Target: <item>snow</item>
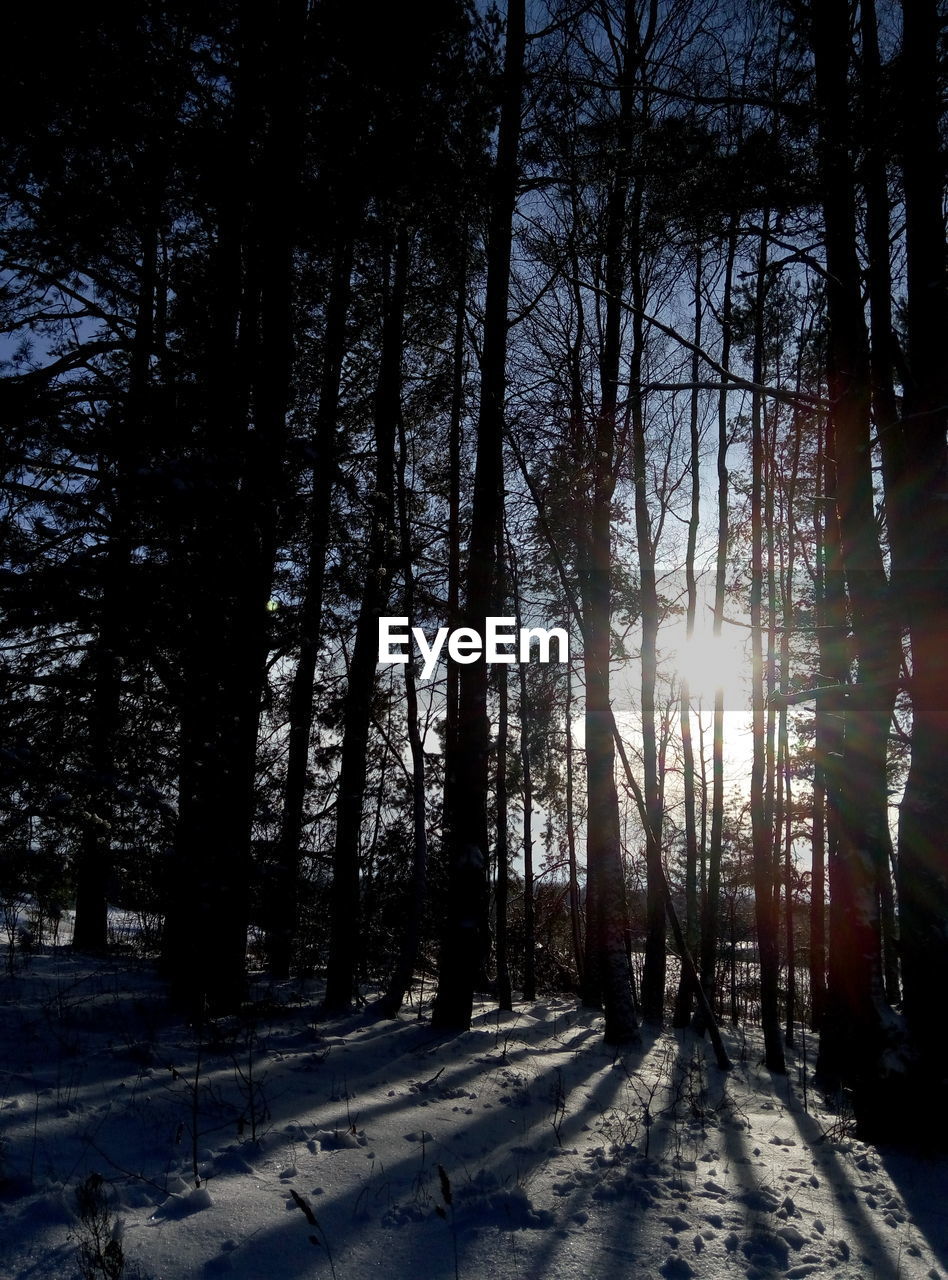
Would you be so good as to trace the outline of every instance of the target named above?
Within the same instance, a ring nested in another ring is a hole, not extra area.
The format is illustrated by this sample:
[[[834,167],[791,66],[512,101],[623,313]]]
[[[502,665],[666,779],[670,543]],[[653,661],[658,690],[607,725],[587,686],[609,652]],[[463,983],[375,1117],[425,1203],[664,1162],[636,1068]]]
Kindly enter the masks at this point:
[[[470,1032],[444,1039],[432,1034],[425,1004],[408,1006],[397,1020],[377,1020],[371,1011],[314,1024],[316,990],[258,984],[251,1016],[205,1026],[203,1039],[168,1011],[154,970],[128,957],[95,961],[48,947],[0,981],[0,1278],[8,1280],[78,1277],[80,1246],[92,1228],[79,1214],[76,1192],[92,1172],[102,1176],[103,1240],[126,1257],[125,1275],[161,1280],[382,1276],[421,1280],[602,1277],[661,1278],[879,1277],[896,1280],[948,1275],[948,1161],[879,1150],[856,1141],[846,1125],[804,1081],[803,1059],[790,1053],[791,1075],[775,1078],[763,1068],[756,1029],[725,1034],[734,1070],[720,1073],[706,1045],[687,1032],[643,1030],[641,1046],[618,1056],[602,1043],[602,1018],[564,997],[520,1005],[509,1015],[481,1002]]]

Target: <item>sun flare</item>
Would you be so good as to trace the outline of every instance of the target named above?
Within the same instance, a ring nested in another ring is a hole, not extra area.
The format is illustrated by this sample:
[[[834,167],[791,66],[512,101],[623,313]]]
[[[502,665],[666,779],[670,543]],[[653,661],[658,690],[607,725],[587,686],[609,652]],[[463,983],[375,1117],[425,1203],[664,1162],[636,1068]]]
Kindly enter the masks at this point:
[[[738,705],[743,703],[746,692],[746,682],[750,674],[749,656],[745,650],[745,638],[741,635],[728,632],[716,637],[710,632],[703,632],[683,641],[674,657],[674,664],[680,679],[688,684],[690,696],[693,701],[701,700],[707,707],[712,704],[718,687],[724,690],[726,704]]]

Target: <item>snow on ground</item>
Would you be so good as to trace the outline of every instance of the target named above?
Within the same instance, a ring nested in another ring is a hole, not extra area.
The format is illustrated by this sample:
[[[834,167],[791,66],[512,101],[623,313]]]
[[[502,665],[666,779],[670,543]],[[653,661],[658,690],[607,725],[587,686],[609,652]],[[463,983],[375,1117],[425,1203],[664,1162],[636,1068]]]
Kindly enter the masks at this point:
[[[948,1161],[886,1153],[856,1142],[810,1087],[804,1097],[799,1059],[788,1078],[773,1078],[761,1065],[757,1034],[728,1036],[735,1070],[721,1074],[705,1045],[688,1032],[643,1032],[641,1047],[618,1056],[602,1044],[602,1019],[565,998],[519,1005],[511,1015],[480,1003],[472,1031],[447,1039],[434,1036],[417,1003],[392,1022],[362,1014],[313,1025],[312,1003],[291,986],[258,989],[255,1015],[206,1027],[203,1039],[168,1012],[153,969],[129,958],[95,961],[49,948],[0,981],[0,1277],[4,1280],[64,1280],[81,1275],[79,1250],[85,1241],[86,1275],[139,1276],[149,1280],[394,1277],[409,1280],[560,1280],[582,1276],[649,1278],[879,1277],[894,1280],[948,1275]],[[121,1253],[125,1271],[102,1269]],[[87,1211],[81,1215],[76,1191],[85,1186]]]

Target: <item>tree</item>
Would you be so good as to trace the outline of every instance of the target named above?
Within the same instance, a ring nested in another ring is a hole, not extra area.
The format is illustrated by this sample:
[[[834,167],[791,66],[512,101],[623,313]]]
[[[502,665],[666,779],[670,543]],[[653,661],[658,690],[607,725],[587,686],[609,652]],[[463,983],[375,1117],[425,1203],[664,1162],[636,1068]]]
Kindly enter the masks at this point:
[[[845,0],[813,8],[812,17],[826,242],[828,335],[827,377],[835,454],[835,476],[840,558],[848,595],[858,677],[847,699],[842,761],[832,777],[831,790],[839,821],[838,841],[830,870],[832,907],[828,1006],[821,1046],[822,1068],[856,1082],[863,1092],[874,1092],[887,1019],[883,983],[878,888],[880,867],[888,874],[889,852],[886,763],[889,729],[900,663],[899,634],[889,606],[888,585],[875,523],[870,452],[870,367],[858,261],[848,122],[849,10]]]
[[[372,697],[378,652],[378,619],[386,613],[395,561],[391,549],[396,536],[395,509],[395,445],[402,405],[402,374],[406,296],[409,267],[409,238],[403,227],[385,258],[390,276],[383,285],[384,307],[378,378],[374,400],[375,457],[376,462],[371,529],[364,572],[365,583],[355,627],[343,721],[337,826],[333,865],[330,947],[324,1008],[331,1014],[348,1009],[356,995],[356,981],[362,924],[359,847],[362,827]]]
[[[948,451],[946,441],[948,393],[943,352],[948,323],[943,214],[943,169],[941,164],[938,44],[939,14],[934,0],[902,4],[901,139],[906,222],[907,287],[907,365],[900,434],[905,466],[893,503],[900,514],[893,531],[898,603],[906,605],[911,641],[911,763],[899,816],[899,896],[905,1015],[917,1050],[923,1087],[908,1083],[919,1103],[930,1087],[940,1088],[944,1077],[943,1056],[938,1043],[935,995],[948,975],[948,950],[944,930],[946,895],[940,830],[948,801],[943,763],[948,742],[948,685],[943,653],[948,626],[948,513],[944,496],[948,489]],[[907,533],[901,546],[895,530]]]
[[[306,6],[275,3],[265,9],[242,9],[234,35],[234,93],[220,142],[227,163],[214,169],[206,299],[208,338],[201,354],[198,428],[206,469],[191,482],[202,488],[200,505],[194,508],[180,580],[192,625],[183,655],[185,694],[181,710],[181,768],[175,861],[180,874],[188,876],[190,891],[172,898],[166,921],[165,962],[174,998],[190,1008],[233,1009],[244,992],[256,743],[267,656],[267,605],[271,591],[279,505],[283,492],[291,354],[290,326],[292,249],[297,228],[300,145],[297,127]]]
[[[506,17],[506,39],[501,87],[502,97],[496,157],[492,176],[486,252],[487,276],[475,471],[464,615],[466,624],[483,636],[494,598],[497,531],[501,527],[509,282],[513,217],[515,208],[526,32],[524,0],[510,0]],[[439,966],[438,992],[432,1016],[434,1026],[441,1031],[469,1027],[474,990],[485,964],[488,943],[485,936],[488,858],[487,812],[489,736],[487,710],[488,672],[483,657],[462,667],[459,677],[457,733],[454,756],[446,762],[452,776],[449,794],[452,808],[448,823],[449,853],[449,892]]]

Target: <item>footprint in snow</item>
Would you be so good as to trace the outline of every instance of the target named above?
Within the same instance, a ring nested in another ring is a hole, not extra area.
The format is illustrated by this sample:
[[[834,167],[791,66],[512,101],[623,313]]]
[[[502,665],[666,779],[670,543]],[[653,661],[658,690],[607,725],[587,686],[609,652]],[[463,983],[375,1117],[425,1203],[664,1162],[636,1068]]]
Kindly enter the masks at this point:
[[[667,1280],[688,1280],[696,1274],[694,1270],[686,1260],[677,1255],[671,1255],[660,1268],[660,1274]]]
[[[777,1235],[787,1242],[798,1253],[806,1241],[806,1237],[796,1228],[792,1226],[781,1227],[777,1232]]]
[[[355,1134],[349,1129],[341,1130],[318,1130],[313,1140],[307,1144],[310,1150],[314,1150],[313,1143],[319,1144],[316,1149],[327,1150],[337,1150],[354,1149],[366,1143],[364,1134]]]

